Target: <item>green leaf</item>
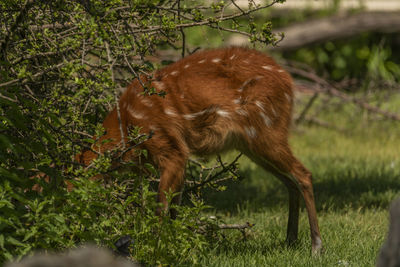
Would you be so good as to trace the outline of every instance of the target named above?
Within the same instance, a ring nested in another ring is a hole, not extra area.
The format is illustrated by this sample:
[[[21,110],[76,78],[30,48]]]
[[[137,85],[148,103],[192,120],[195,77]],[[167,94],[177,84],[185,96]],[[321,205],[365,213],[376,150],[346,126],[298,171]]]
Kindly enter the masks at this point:
[[[7,116],[7,117],[17,129],[21,130],[26,131],[27,129],[24,116],[21,111],[19,107],[15,105],[9,105],[12,107],[6,112]]]
[[[64,217],[58,214],[54,214],[54,218],[59,222],[63,224],[64,222],[65,224],[65,220]]]
[[[6,135],[0,134],[0,148],[2,148],[4,150],[9,149],[13,152],[15,153],[16,152],[13,144],[10,140]]]
[[[0,234],[0,249],[1,247],[4,251],[5,248],[4,247],[4,235],[2,234]]]
[[[3,176],[15,181],[20,182],[22,182],[22,179],[15,173],[9,171],[2,167],[0,167],[0,176]]]
[[[13,204],[7,200],[0,200],[0,208],[2,208],[6,206],[7,207],[11,209],[14,208]]]
[[[27,232],[24,237],[23,242],[25,242],[29,239],[36,235],[38,232],[37,228],[35,227],[30,228],[30,231]]]
[[[21,247],[25,247],[27,245],[18,240],[10,236],[9,235],[6,239],[6,243],[7,242],[13,245]]]

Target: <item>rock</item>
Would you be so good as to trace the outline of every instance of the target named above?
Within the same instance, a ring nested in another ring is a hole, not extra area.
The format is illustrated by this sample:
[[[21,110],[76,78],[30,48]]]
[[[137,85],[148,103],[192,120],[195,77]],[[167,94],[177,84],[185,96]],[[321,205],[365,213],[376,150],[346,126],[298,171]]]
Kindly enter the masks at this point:
[[[140,267],[140,264],[120,257],[115,257],[110,250],[89,245],[71,250],[65,253],[53,254],[36,253],[35,255],[25,258],[21,262],[9,263],[4,267],[76,267]]]
[[[381,249],[380,253],[377,260],[377,267],[400,267],[400,198],[393,201],[390,209],[390,221],[389,232],[386,240],[384,244]]]

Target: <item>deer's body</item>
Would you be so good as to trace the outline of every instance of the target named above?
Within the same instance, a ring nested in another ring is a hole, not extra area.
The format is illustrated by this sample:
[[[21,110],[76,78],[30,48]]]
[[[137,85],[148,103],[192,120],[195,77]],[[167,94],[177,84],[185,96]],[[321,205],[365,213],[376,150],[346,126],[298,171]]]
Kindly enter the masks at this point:
[[[183,186],[185,164],[190,154],[205,155],[215,154],[228,149],[238,149],[262,167],[277,176],[289,189],[289,203],[288,242],[297,240],[300,192],[304,197],[310,223],[313,251],[318,251],[322,246],[317,221],[310,172],[293,156],[288,144],[288,129],[290,124],[293,101],[292,81],[290,76],[269,57],[254,50],[239,48],[228,48],[195,53],[155,73],[154,80],[149,81],[144,78],[140,82],[136,79],[121,96],[119,105],[122,128],[126,137],[128,128],[132,126],[140,126],[143,133],[153,133],[152,138],[143,143],[143,148],[147,149],[152,160],[160,170],[159,200],[166,206],[165,191],[181,192]],[[117,111],[113,110],[102,124],[108,133],[100,139],[113,139],[113,141],[103,146],[102,151],[110,149],[120,143],[121,135]],[[156,95],[144,96],[142,83],[148,83],[158,91],[164,90],[166,94],[165,98]],[[88,151],[82,154],[82,160],[86,165],[96,156],[93,152]],[[134,160],[132,155],[126,155],[125,160]]]

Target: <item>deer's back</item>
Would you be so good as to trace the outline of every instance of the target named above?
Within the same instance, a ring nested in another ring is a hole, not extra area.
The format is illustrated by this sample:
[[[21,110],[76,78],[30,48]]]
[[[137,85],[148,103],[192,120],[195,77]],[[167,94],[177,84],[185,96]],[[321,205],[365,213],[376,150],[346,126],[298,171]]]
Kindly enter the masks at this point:
[[[257,51],[243,48],[228,48],[199,52],[185,58],[157,72],[151,84],[157,91],[165,90],[166,94],[165,98],[156,95],[146,96],[142,94],[143,88],[138,80],[134,81],[121,98],[120,107],[123,120],[127,127],[131,125],[142,127],[143,132],[154,131],[152,141],[147,143],[150,151],[153,146],[171,145],[178,149],[197,154],[206,154],[215,153],[227,148],[254,145],[256,140],[281,137],[286,138],[291,113],[293,92],[291,77],[269,57]]]

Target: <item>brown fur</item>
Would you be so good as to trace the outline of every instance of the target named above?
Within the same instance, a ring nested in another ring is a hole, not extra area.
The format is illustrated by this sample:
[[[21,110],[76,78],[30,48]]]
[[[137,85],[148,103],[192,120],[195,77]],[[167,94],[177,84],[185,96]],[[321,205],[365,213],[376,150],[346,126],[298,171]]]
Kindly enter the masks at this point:
[[[142,76],[141,80],[160,91],[165,90],[167,94],[165,98],[156,95],[144,96],[141,84],[136,80],[130,85],[121,97],[119,104],[122,124],[126,138],[128,128],[132,126],[140,126],[143,133],[155,132],[153,137],[142,144],[147,149],[152,160],[159,169],[161,176],[159,187],[159,199],[167,209],[165,191],[181,192],[183,186],[185,164],[190,154],[203,155],[215,154],[228,149],[237,149],[243,152],[262,167],[277,176],[288,187],[290,198],[290,206],[287,238],[290,243],[297,240],[300,192],[303,195],[309,217],[313,251],[319,251],[322,246],[317,221],[313,194],[311,174],[292,154],[288,144],[288,129],[290,124],[293,101],[292,80],[289,74],[281,69],[271,58],[257,51],[243,48],[230,48],[199,52],[185,58],[155,73],[154,80],[149,81]],[[117,113],[115,109],[106,118],[103,125],[108,133],[100,139],[113,139],[113,141],[101,147],[101,153],[120,144],[121,138]],[[87,165],[97,155],[88,151],[81,154],[82,161]],[[133,152],[123,160],[135,160]]]

